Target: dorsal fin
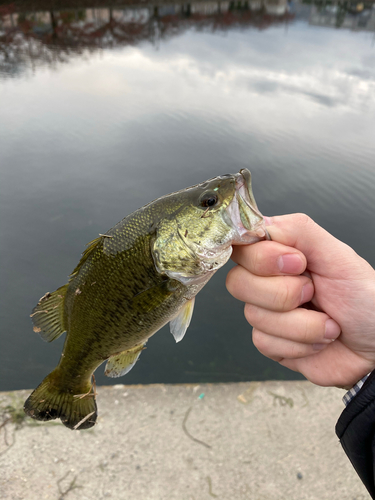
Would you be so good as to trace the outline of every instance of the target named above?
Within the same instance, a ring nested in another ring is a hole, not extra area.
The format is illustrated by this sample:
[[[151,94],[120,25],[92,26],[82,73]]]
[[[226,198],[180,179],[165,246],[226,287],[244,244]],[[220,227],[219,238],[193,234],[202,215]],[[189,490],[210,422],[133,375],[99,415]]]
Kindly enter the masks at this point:
[[[39,333],[43,340],[50,342],[57,338],[66,331],[64,323],[64,302],[66,291],[68,287],[68,283],[52,293],[47,292],[39,301],[37,305],[33,310],[31,316],[33,323],[35,332]]]
[[[82,254],[81,258],[79,262],[73,271],[70,275],[70,281],[77,275],[87,260],[93,253],[102,243],[104,238],[103,235],[99,235],[99,236],[87,244],[87,247]]]

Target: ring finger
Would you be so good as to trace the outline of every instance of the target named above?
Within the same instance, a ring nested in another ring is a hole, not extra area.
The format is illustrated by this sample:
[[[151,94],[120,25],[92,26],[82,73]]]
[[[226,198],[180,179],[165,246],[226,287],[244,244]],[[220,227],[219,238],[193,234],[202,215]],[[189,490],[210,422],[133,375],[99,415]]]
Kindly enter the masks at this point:
[[[227,278],[226,285],[228,290],[233,296],[239,300],[259,306],[269,310],[282,311],[289,311],[312,299],[314,292],[314,288],[311,279],[305,276],[284,276],[262,277],[252,274],[241,266],[237,266],[229,271]]]

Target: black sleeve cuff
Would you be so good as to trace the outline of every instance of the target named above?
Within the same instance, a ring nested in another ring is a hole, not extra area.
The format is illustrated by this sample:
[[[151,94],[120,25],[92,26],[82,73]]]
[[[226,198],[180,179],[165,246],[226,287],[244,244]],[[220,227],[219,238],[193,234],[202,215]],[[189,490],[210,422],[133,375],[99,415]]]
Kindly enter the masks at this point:
[[[336,433],[342,445],[344,450],[360,478],[368,490],[372,498],[375,499],[375,402],[375,369],[370,375],[357,395],[350,402],[341,415],[336,425]]]

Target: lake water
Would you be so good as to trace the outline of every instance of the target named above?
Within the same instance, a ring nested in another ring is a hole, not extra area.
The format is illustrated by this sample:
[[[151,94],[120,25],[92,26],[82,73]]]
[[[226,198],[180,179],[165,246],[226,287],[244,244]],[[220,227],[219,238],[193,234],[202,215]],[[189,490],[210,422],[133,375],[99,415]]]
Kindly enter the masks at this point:
[[[46,344],[33,332],[29,314],[41,295],[65,283],[87,243],[139,207],[158,197],[218,175],[247,167],[252,171],[255,197],[265,215],[305,212],[375,266],[375,195],[375,8],[370,4],[358,5],[286,3],[282,0],[260,0],[248,2],[145,3],[111,2],[112,8],[102,2],[81,3],[60,0],[52,13],[47,2],[19,2],[0,5],[0,138],[1,280],[0,391],[35,387],[58,362],[64,339]],[[191,326],[182,342],[177,345],[166,327],[151,338],[136,367],[123,379],[107,379],[99,367],[97,383],[214,382],[296,378],[300,376],[261,356],[251,343],[251,329],[243,317],[243,305],[227,294],[224,283],[229,264],[199,293]]]

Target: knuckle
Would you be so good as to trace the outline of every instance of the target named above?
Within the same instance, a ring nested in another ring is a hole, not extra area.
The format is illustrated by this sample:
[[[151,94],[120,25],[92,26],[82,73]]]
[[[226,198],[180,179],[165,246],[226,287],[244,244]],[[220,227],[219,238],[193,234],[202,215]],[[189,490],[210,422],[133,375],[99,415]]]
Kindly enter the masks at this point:
[[[314,222],[307,214],[303,213],[298,213],[293,216],[296,218],[296,223],[301,226],[308,226],[312,224],[314,224]]]
[[[295,302],[293,299],[293,295],[289,285],[287,285],[286,281],[283,285],[276,290],[274,300],[274,307],[276,310],[285,311],[291,309],[291,304]]]
[[[305,279],[301,279],[301,277],[283,277],[282,281],[280,286],[276,288],[274,299],[274,306],[275,310],[282,311],[290,311],[294,309],[300,305],[302,293],[302,288],[305,283]]]
[[[314,339],[311,338],[311,330],[309,321],[304,321],[300,327],[299,338],[300,342],[307,344],[311,343]]]
[[[252,324],[251,309],[249,306],[249,304],[246,304],[244,310],[244,315],[246,319],[249,324]]]
[[[296,340],[301,343],[307,345],[311,345],[315,343],[320,343],[324,342],[325,325],[326,319],[329,319],[329,316],[324,313],[322,313],[315,311],[308,311],[302,308],[303,309],[298,309],[299,317],[296,334]]]
[[[266,354],[266,349],[268,344],[266,341],[266,335],[258,330],[254,329],[253,328],[252,339],[255,346],[262,354]]]
[[[294,359],[302,357],[305,355],[304,350],[304,346],[297,343],[293,343],[290,347],[290,355],[287,357],[291,357],[289,358]]]
[[[254,327],[254,323],[256,318],[256,313],[255,309],[251,304],[247,303],[246,305],[245,303],[244,313],[245,317],[249,324],[253,325]]]
[[[249,257],[249,264],[254,272],[258,272],[263,269],[262,268],[264,263],[263,246],[258,247],[254,244],[251,248],[252,251],[248,253]]]
[[[238,281],[238,266],[236,266],[229,271],[226,278],[226,287],[228,291],[231,295],[234,295],[236,290],[236,285]]]
[[[258,330],[253,329],[253,342],[258,351],[263,355],[275,361],[279,362],[282,358],[279,353],[277,353],[273,347],[272,342],[270,336]]]

